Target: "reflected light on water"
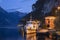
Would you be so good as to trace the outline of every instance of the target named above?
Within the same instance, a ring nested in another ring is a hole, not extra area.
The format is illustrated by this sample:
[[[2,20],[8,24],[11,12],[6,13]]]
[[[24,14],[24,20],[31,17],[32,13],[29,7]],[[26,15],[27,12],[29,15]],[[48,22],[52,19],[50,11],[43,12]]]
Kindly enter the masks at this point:
[[[36,33],[32,34],[26,34],[25,36],[25,40],[37,40],[36,37],[37,39],[36,34]]]

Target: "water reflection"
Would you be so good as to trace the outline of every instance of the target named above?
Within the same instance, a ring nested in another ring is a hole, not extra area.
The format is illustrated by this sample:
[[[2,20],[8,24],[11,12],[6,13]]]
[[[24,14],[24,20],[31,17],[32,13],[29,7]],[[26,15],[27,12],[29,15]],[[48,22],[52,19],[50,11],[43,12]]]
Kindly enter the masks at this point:
[[[31,34],[27,34],[24,36],[24,40],[49,40],[44,33],[40,33],[38,34],[35,33]]]
[[[37,40],[36,33],[32,34],[29,34],[25,35],[25,40]]]
[[[24,40],[54,40],[50,38],[49,39],[48,34],[44,33],[37,33],[39,34],[34,33],[32,34],[28,34],[24,35]],[[56,40],[58,39],[53,39]]]
[[[48,38],[48,34],[42,33],[37,34],[35,33],[31,34],[27,34],[23,36],[22,37],[21,32],[19,33],[20,32],[16,29],[10,29],[4,28],[0,28],[0,40],[50,40]],[[53,39],[54,40],[60,40],[60,36],[57,35],[57,38],[59,37],[59,39]]]

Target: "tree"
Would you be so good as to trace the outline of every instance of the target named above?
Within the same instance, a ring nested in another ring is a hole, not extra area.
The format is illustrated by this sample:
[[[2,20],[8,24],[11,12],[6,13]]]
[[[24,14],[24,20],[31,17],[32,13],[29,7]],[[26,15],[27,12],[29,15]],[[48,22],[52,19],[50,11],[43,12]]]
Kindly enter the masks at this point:
[[[44,4],[46,0],[36,0],[38,1],[34,4],[32,6],[33,11],[31,11],[35,14],[38,14],[35,16],[39,16],[39,19],[43,18],[44,14],[42,11],[44,6]]]
[[[39,17],[39,19],[42,19],[43,20],[44,19],[46,13],[45,12],[46,12],[46,10],[45,9],[48,9],[47,7],[49,7],[49,6],[47,6],[49,4],[50,6],[52,6],[52,7],[49,13],[47,12],[47,14],[54,15],[54,13],[51,14],[52,10],[54,10],[55,8],[54,9],[52,5],[51,2],[53,2],[53,6],[57,2],[57,0],[54,0],[52,1],[52,0],[37,0],[37,2],[35,4],[32,5],[32,9],[34,10],[32,12],[35,12],[34,14],[37,14],[38,17]],[[43,6],[46,5],[46,8]],[[49,11],[47,10],[47,11]],[[45,12],[44,11],[45,11]],[[54,12],[54,11],[53,12]]]
[[[58,10],[57,11],[57,17],[55,21],[56,30],[57,28],[59,31],[60,27],[60,9]]]

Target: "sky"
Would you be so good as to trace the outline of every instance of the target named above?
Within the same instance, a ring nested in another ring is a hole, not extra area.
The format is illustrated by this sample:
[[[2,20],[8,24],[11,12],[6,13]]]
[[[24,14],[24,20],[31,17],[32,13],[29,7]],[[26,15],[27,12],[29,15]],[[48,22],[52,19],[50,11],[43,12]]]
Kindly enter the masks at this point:
[[[7,11],[13,11],[17,10],[18,11],[27,13],[32,11],[32,4],[36,3],[36,0],[0,0],[0,6]]]

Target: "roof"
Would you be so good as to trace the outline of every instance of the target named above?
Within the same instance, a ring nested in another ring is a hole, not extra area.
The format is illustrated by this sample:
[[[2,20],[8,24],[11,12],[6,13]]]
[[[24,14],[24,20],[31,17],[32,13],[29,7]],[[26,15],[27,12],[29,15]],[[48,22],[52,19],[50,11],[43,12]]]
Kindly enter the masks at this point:
[[[55,19],[57,17],[53,16],[47,16],[49,17],[45,17],[45,19]]]

